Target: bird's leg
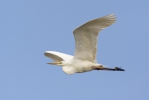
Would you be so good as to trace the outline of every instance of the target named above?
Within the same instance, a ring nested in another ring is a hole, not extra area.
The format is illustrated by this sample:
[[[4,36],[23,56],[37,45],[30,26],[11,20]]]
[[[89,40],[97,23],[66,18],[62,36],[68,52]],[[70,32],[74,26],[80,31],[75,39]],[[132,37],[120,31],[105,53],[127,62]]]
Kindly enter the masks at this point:
[[[95,67],[97,66],[92,66],[92,69],[95,70],[101,70],[114,71],[125,71],[125,70],[118,67],[112,68],[108,68],[101,66]]]
[[[104,68],[103,65],[99,65],[101,66],[96,67],[98,66],[92,66],[92,69],[95,70],[99,70]]]

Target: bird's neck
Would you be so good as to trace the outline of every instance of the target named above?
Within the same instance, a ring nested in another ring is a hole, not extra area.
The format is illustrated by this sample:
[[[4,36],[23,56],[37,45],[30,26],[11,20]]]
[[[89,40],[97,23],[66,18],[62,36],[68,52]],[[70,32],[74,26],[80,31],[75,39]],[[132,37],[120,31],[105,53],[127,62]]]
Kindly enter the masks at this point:
[[[63,66],[62,68],[65,73],[68,74],[74,74],[75,72],[74,68],[70,66]]]

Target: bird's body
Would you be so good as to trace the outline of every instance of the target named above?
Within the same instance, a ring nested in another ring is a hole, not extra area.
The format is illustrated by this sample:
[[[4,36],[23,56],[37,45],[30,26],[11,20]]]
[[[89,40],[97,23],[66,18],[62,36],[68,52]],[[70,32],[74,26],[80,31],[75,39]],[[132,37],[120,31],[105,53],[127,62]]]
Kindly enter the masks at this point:
[[[62,67],[63,71],[68,74],[80,73],[85,72],[92,71],[92,69],[93,71],[92,66],[98,66],[98,64],[92,62],[79,60],[78,59],[76,60],[71,59],[67,66]]]
[[[91,71],[93,70],[91,66],[103,66],[100,64],[95,63],[88,61],[83,61],[79,59],[75,59],[73,56],[58,52],[54,51],[47,51],[46,50],[45,55],[51,58],[54,60],[59,59],[57,62],[53,63],[48,63],[51,64],[56,64],[58,61],[58,64],[60,59],[61,62],[63,63],[62,68],[65,73],[69,74],[80,73],[84,72]],[[61,60],[62,59],[57,58],[57,56],[58,54],[60,58],[61,57],[63,56],[65,60]],[[54,58],[51,57],[56,57]]]
[[[113,68],[105,68],[104,65],[100,64],[99,65],[96,61],[97,43],[98,33],[103,29],[109,26],[115,22],[116,20],[114,14],[112,14],[107,16],[95,19],[88,22],[75,29],[73,33],[74,33],[75,40],[76,44],[76,48],[74,56],[73,56],[66,54],[54,51],[47,51],[43,54],[46,56],[56,61],[56,62],[51,63],[47,63],[50,64],[62,66],[63,71],[67,74],[71,74],[78,73],[86,72],[94,70],[106,70],[121,71],[125,71],[122,69],[117,67]]]

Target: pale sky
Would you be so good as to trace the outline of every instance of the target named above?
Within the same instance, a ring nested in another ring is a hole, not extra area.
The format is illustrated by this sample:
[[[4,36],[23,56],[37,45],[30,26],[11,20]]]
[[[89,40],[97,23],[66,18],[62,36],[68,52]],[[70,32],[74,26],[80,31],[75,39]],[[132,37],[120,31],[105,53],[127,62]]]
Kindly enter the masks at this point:
[[[75,1],[67,0],[5,0],[1,0],[0,3],[0,71],[0,100],[148,100],[149,98],[149,12],[148,14],[149,6],[148,7],[149,1],[145,0],[122,0],[124,1],[116,0],[73,0]],[[73,55],[74,54],[75,44],[74,38],[72,33],[75,28],[90,20],[107,15],[112,13],[116,14],[117,19],[116,23],[102,31],[100,33],[98,40],[98,45],[97,62],[112,68],[116,66],[124,68],[127,71],[123,72],[95,71],[78,74],[70,75],[65,74],[59,66],[55,66],[47,65],[46,63],[52,60],[44,56],[44,51],[51,50],[57,51]]]

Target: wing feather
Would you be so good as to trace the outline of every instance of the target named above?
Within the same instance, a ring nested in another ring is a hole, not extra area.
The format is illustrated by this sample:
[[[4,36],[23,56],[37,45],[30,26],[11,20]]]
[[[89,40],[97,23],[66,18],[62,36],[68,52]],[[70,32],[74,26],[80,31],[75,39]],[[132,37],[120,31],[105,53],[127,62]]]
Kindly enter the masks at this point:
[[[99,18],[95,19],[90,21],[75,29],[73,33],[75,38],[76,49],[75,51],[74,58],[80,59],[83,60],[87,60],[92,62],[96,62],[96,57],[97,47],[97,43],[98,33],[102,30],[114,23],[116,20],[115,15],[113,14],[112,14]]]
[[[55,61],[61,61],[71,59],[73,58],[73,56],[66,54],[54,51],[45,51],[44,55],[47,57],[48,57]]]

